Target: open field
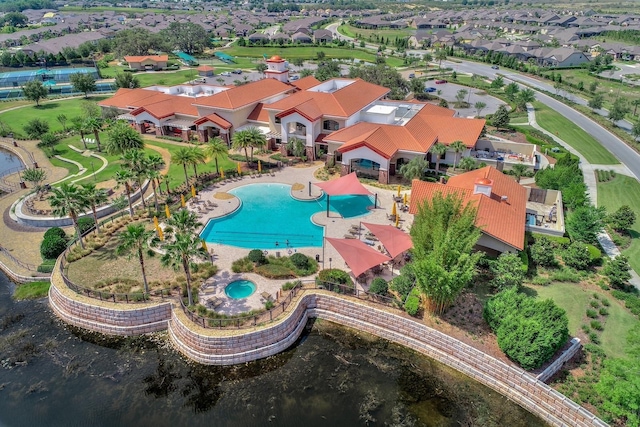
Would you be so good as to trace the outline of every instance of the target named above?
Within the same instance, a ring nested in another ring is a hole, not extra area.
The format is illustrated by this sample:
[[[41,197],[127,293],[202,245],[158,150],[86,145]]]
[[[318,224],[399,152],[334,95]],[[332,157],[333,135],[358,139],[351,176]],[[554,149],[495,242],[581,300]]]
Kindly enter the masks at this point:
[[[617,357],[625,356],[626,337],[629,330],[638,322],[637,318],[627,311],[620,302],[594,285],[583,285],[572,283],[554,283],[547,286],[539,286],[527,285],[527,288],[533,289],[537,293],[537,297],[541,299],[553,299],[558,306],[566,310],[569,323],[569,329],[570,335],[574,336],[578,334],[583,324],[590,324],[586,315],[586,310],[589,306],[589,301],[593,299],[592,295],[595,291],[600,296],[600,300],[606,298],[610,303],[608,316],[600,316],[605,328],[601,334],[602,347],[608,356]]]
[[[5,111],[12,108],[21,106],[26,105],[33,104],[33,101],[23,100],[24,99],[20,99],[16,100],[6,101],[0,102],[0,112]]]
[[[546,130],[555,134],[581,153],[591,164],[619,164],[619,161],[596,140],[590,135],[567,119],[557,113],[539,102],[534,102],[536,113],[536,119],[539,125]]]
[[[597,184],[598,198],[598,206],[605,206],[608,212],[613,212],[623,205],[627,205],[631,207],[636,214],[636,222],[630,231],[632,236],[631,245],[622,252],[628,257],[631,266],[636,272],[640,273],[640,183],[635,179],[618,174],[614,179],[608,182],[600,182]]]
[[[378,30],[360,28],[345,24],[338,26],[338,32],[348,37],[359,39],[363,38],[367,40],[373,37],[374,41],[376,35],[380,37],[395,39],[396,37],[401,38],[408,37],[415,33],[415,29],[408,28],[400,29],[376,29]]]

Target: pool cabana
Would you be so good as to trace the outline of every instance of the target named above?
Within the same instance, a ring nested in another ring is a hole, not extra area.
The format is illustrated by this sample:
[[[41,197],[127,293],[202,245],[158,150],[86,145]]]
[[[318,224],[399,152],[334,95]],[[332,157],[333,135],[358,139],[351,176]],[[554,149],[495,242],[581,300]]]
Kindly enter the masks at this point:
[[[329,217],[330,207],[330,196],[351,195],[363,195],[368,196],[373,194],[360,183],[355,172],[354,172],[330,181],[314,183],[315,185],[322,189],[327,195],[327,205],[326,209],[327,217]],[[375,194],[374,210],[377,206],[377,194]]]
[[[342,239],[325,237],[326,241],[334,247],[345,261],[351,270],[356,279],[362,274],[368,270],[381,264],[391,261],[390,257],[368,246],[360,240],[352,239]]]

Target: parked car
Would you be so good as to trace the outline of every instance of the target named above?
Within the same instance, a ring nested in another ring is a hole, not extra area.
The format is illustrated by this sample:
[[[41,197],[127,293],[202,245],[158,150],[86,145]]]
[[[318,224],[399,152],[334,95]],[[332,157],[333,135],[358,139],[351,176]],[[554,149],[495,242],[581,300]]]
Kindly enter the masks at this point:
[[[427,93],[436,92],[436,88],[432,87],[426,87],[423,91]]]
[[[229,72],[224,72],[220,73],[220,75],[226,77],[230,77],[231,75],[231,73]]]
[[[415,78],[415,73],[410,73],[408,76],[409,79],[411,79]]]
[[[436,79],[435,84],[446,84],[447,82],[447,80],[446,80],[440,79],[442,80],[437,80]]]
[[[243,71],[239,69],[235,69],[237,70],[233,70],[232,73],[234,74],[238,74],[238,75],[243,73]]]
[[[499,66],[498,65],[494,65],[490,67],[493,68],[491,69],[498,70],[499,68]]]
[[[294,75],[289,78],[291,79],[289,80],[294,81],[299,79],[299,76],[298,75]]]

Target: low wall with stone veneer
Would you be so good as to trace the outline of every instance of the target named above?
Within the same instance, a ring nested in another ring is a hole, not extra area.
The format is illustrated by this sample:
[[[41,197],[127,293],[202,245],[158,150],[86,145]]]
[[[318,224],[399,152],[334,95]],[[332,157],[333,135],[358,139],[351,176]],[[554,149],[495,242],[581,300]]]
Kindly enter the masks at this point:
[[[410,319],[384,311],[358,301],[332,295],[322,291],[305,291],[304,295],[295,303],[296,307],[279,322],[263,329],[245,333],[227,331],[223,336],[213,331],[185,324],[186,317],[174,312],[169,323],[169,334],[175,346],[187,356],[205,364],[236,364],[265,357],[286,350],[301,334],[308,317],[317,317],[378,336],[413,349],[453,368],[506,396],[553,426],[594,426],[603,427],[608,425],[580,406],[521,369],[511,366],[455,339]]]
[[[60,274],[59,264],[55,265],[51,279],[51,286],[49,292],[49,302],[56,315],[66,322],[75,326],[110,335],[130,336],[163,330],[167,329],[167,322],[171,316],[171,302],[155,304],[150,303],[136,304],[123,304],[113,303],[91,299],[75,293],[65,285]]]

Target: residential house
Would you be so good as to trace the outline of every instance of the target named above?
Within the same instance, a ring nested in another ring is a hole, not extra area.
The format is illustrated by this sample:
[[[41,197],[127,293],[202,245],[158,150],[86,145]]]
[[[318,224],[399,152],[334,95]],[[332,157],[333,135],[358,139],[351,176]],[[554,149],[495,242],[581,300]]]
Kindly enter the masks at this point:
[[[130,69],[139,70],[160,70],[166,68],[168,60],[168,55],[148,55],[144,56],[125,56],[124,59],[128,64]]]

